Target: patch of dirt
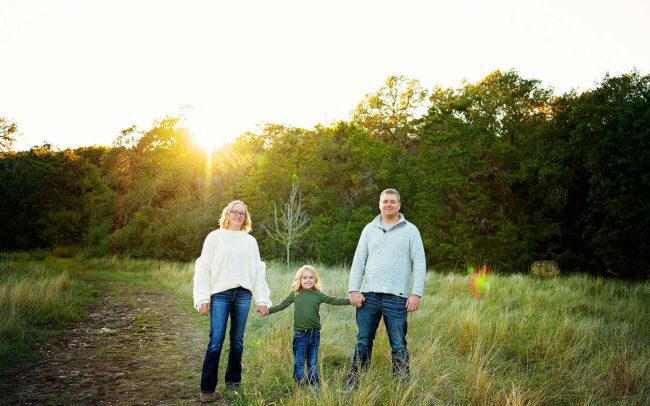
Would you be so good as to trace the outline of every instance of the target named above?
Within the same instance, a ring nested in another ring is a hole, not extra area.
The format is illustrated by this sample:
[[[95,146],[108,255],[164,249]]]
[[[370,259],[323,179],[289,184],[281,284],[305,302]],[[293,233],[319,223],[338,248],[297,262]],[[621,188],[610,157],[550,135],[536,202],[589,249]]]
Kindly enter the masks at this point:
[[[72,326],[58,338],[41,346],[39,361],[16,369],[0,376],[0,403],[28,405],[35,404],[125,404],[134,405],[157,404],[187,404],[198,403],[199,381],[203,356],[207,342],[207,331],[188,314],[183,312],[178,300],[168,293],[154,290],[141,285],[122,282],[102,282],[97,285],[99,298],[92,308],[88,320]]]

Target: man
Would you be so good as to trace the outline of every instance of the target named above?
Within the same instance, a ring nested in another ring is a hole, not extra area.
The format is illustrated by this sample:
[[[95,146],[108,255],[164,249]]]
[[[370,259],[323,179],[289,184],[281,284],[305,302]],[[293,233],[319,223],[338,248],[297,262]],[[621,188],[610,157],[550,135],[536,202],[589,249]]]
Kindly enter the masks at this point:
[[[400,195],[396,189],[387,189],[380,193],[379,207],[381,214],[365,227],[359,240],[352,265],[349,280],[349,299],[356,308],[356,319],[358,328],[357,341],[347,384],[352,388],[357,386],[359,370],[364,371],[369,368],[374,338],[380,321],[383,316],[391,348],[393,376],[409,378],[409,356],[406,339],[407,329],[407,312],[412,312],[418,309],[423,292],[426,270],[425,256],[421,237],[417,228],[405,219],[399,211],[401,206]]]

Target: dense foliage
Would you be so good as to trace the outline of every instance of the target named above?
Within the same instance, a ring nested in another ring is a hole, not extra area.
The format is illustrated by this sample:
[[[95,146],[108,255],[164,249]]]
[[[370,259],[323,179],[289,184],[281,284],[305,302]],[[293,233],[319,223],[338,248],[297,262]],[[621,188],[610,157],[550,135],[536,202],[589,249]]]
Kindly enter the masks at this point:
[[[297,179],[312,226],[296,247],[291,257],[328,263],[350,262],[362,227],[377,213],[378,192],[391,186],[402,192],[402,211],[422,232],[429,265],[443,270],[471,263],[488,263],[503,271],[526,271],[533,260],[556,259],[562,269],[635,278],[648,277],[650,242],[648,235],[650,188],[650,77],[635,72],[617,77],[607,77],[593,90],[556,96],[538,81],[522,78],[515,72],[493,72],[478,83],[466,83],[456,88],[423,90],[416,80],[391,76],[379,90],[359,103],[351,121],[307,129],[268,124],[257,133],[247,133],[209,157],[194,144],[180,117],[162,119],[146,132],[126,129],[111,148],[96,147],[59,151],[46,145],[22,152],[0,152],[0,250],[69,245],[84,246],[89,255],[115,254],[172,259],[191,259],[199,253],[203,237],[216,226],[221,208],[234,197],[247,202],[253,215],[254,229],[264,256],[282,257],[284,248],[264,234],[260,225],[271,222],[274,202],[281,205],[289,195],[293,181]]]

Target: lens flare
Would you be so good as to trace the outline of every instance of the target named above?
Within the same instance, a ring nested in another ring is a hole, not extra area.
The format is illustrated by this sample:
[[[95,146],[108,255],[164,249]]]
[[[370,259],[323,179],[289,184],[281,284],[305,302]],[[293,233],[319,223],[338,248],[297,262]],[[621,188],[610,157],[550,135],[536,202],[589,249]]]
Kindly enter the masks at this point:
[[[490,275],[494,272],[490,267],[484,266],[481,268],[476,269],[471,265],[467,267],[468,277],[468,285],[471,296],[476,299],[480,299],[488,293],[490,286]]]

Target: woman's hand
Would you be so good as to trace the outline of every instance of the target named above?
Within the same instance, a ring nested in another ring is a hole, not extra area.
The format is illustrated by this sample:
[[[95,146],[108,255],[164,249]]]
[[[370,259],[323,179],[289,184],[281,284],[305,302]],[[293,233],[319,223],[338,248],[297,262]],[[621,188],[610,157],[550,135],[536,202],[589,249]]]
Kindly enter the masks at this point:
[[[264,316],[268,315],[268,307],[264,305],[258,305],[256,309],[257,313],[258,313],[262,316]]]
[[[204,303],[200,305],[200,313],[205,316],[209,315],[210,311],[210,304],[208,303]]]

